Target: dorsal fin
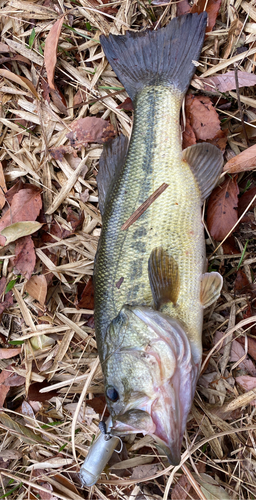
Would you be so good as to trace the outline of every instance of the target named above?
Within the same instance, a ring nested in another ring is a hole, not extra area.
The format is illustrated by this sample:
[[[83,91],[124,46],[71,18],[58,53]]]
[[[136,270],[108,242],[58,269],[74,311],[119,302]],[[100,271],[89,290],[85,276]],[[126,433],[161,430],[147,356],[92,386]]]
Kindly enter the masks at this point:
[[[217,182],[221,172],[223,164],[223,154],[217,147],[209,143],[198,143],[189,147],[182,152],[182,157],[189,165],[197,181],[201,193],[202,203],[207,198],[213,189]]]
[[[152,250],[148,263],[148,271],[150,284],[155,306],[158,310],[162,304],[170,302],[177,303],[180,286],[178,265],[174,258],[168,254],[169,253],[161,247]]]
[[[106,143],[103,147],[103,151],[99,161],[99,171],[97,177],[96,176],[98,186],[99,196],[99,206],[102,217],[104,212],[105,204],[107,196],[110,191],[112,186],[125,162],[128,149],[129,139],[123,135],[120,135],[110,142]]]

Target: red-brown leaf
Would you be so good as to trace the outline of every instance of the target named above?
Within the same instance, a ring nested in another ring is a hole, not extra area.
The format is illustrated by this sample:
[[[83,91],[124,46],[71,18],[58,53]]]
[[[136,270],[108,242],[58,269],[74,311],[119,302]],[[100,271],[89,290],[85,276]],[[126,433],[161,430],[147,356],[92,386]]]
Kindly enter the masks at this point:
[[[218,14],[221,4],[221,0],[208,0],[208,2],[205,0],[198,0],[198,2],[195,2],[191,9],[190,13],[196,13],[200,14],[202,12],[206,10],[208,17],[206,32],[212,31],[213,26],[214,27]]]
[[[12,210],[8,209],[0,220],[0,232],[6,227],[14,223],[22,221],[35,221],[38,216],[42,206],[41,193],[41,189],[33,185],[28,185],[31,186],[25,189],[21,189],[13,196],[11,205],[11,209]],[[6,238],[0,234],[0,245],[3,246],[5,245]]]
[[[253,294],[256,290],[254,290],[254,286],[250,283],[245,273],[240,268],[237,272],[237,274],[234,285],[234,291],[235,293],[246,294],[248,293]]]
[[[0,348],[0,359],[9,359],[16,356],[21,353],[21,349],[20,347],[18,348]]]
[[[256,187],[253,187],[247,191],[239,198],[238,207],[238,215],[239,217],[243,214],[250,203],[256,194]],[[256,207],[256,198],[248,210],[253,212],[253,208]]]
[[[93,310],[94,308],[94,292],[93,281],[91,277],[90,277],[88,281],[83,290],[81,297],[76,304],[77,309],[89,309]]]
[[[4,310],[10,307],[13,303],[13,296],[11,291],[9,291],[5,296],[5,300],[2,302],[0,302],[0,317]]]
[[[203,90],[213,92],[228,92],[229,90],[236,89],[235,71],[229,71],[229,72],[211,77],[198,79],[195,83],[200,82],[200,88]],[[239,88],[243,87],[252,86],[256,85],[256,76],[254,73],[250,73],[242,71],[237,71],[238,81]]]
[[[186,98],[186,115],[193,130],[195,134],[197,141],[200,140],[205,141],[209,140],[214,139],[216,135],[221,128],[218,114],[211,101],[209,97],[205,96],[196,96],[189,94]]]
[[[227,235],[237,221],[238,219],[238,213],[236,209],[238,205],[238,199],[239,189],[235,179],[227,178],[222,185],[216,187],[211,194],[208,205],[207,216],[207,223],[211,236],[218,241],[222,241]]]
[[[57,60],[57,49],[59,37],[61,32],[62,26],[64,20],[64,16],[55,22],[50,31],[46,39],[44,51],[45,68],[46,68],[48,82],[50,89],[56,90],[55,89],[54,76],[55,72],[55,68]]]
[[[244,171],[248,171],[254,169],[256,166],[256,145],[253,145],[236,156],[232,158],[226,163],[224,167],[224,171],[231,173],[239,173]]]
[[[16,243],[15,248],[15,252],[16,258],[15,256],[14,262],[15,270],[16,274],[21,273],[25,278],[29,280],[34,270],[36,262],[36,257],[34,248],[34,244],[31,236],[24,236],[26,237],[19,238]]]
[[[67,133],[67,137],[70,141],[72,147],[80,148],[84,146],[85,147],[91,142],[102,144],[115,137],[115,132],[113,126],[107,121],[100,118],[92,117],[86,117],[73,121],[70,125],[72,132]]]
[[[128,111],[133,111],[134,109],[133,103],[131,99],[128,97],[127,97],[124,102],[118,105],[117,108],[118,109],[120,109]]]

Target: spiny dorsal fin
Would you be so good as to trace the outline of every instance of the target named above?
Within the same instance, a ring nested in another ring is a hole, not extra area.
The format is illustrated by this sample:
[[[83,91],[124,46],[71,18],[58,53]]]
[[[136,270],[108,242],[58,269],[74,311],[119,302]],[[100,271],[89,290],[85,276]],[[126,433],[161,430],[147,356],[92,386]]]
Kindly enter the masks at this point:
[[[152,250],[148,263],[148,269],[150,285],[155,305],[157,309],[163,304],[169,302],[177,303],[180,285],[178,264],[173,257],[168,254],[169,253],[161,247]]]
[[[129,143],[128,138],[123,135],[120,135],[110,142],[105,144],[104,145],[102,154],[99,161],[99,171],[97,177],[96,176],[98,186],[99,196],[99,207],[103,217],[106,199],[109,192],[121,169],[125,162]]]
[[[197,181],[201,193],[202,203],[207,198],[213,189],[217,182],[221,172],[223,163],[223,154],[217,147],[209,143],[199,143],[185,149],[182,154],[182,158],[188,163]]]
[[[206,273],[202,275],[200,299],[203,307],[204,308],[208,307],[216,301],[220,295],[223,283],[223,279],[221,275],[217,272],[212,272],[210,273]]]

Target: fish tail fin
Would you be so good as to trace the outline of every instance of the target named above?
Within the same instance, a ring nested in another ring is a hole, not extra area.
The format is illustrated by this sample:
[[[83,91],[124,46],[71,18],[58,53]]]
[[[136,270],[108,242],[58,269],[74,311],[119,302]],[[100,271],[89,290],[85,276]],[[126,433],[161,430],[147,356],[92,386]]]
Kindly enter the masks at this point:
[[[207,20],[207,12],[199,14],[187,14],[173,19],[167,26],[156,31],[133,32],[129,31],[124,35],[111,35],[107,37],[101,34],[100,41],[107,58],[110,64],[133,101],[137,95],[144,87],[160,85],[170,86],[185,94],[196,68],[195,63],[199,58],[204,39]]]

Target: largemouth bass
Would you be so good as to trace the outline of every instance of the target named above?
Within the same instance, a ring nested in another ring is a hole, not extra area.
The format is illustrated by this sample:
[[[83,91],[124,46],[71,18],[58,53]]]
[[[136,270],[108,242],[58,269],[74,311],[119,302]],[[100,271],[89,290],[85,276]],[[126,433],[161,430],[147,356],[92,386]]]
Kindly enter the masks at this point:
[[[206,266],[204,232],[200,207],[218,180],[222,165],[222,153],[216,147],[206,143],[193,146],[182,152],[179,120],[181,104],[195,70],[195,62],[199,58],[204,38],[207,14],[181,16],[174,19],[167,26],[157,31],[128,32],[123,36],[101,36],[102,47],[113,69],[134,102],[134,124],[129,148],[126,137],[120,136],[109,145],[104,146],[98,175],[99,201],[103,223],[95,264],[95,318],[97,343],[104,375],[106,399],[113,422],[112,433],[119,435],[140,432],[151,435],[173,464],[179,463],[182,440],[196,385],[201,363],[203,308],[213,303],[219,296],[223,278],[217,273],[205,273]],[[126,222],[138,208],[159,189],[161,193],[130,225]]]

